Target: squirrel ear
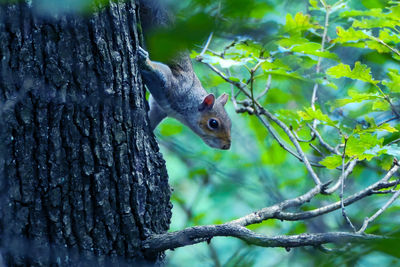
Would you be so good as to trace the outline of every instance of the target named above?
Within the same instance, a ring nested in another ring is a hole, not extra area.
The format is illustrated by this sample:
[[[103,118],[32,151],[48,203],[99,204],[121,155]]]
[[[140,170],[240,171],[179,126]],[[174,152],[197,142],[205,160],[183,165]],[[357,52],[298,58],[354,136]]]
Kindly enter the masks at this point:
[[[212,94],[208,94],[203,100],[201,104],[199,105],[198,110],[201,111],[205,110],[206,109],[211,109],[213,107],[215,100],[215,96]]]
[[[229,95],[225,93],[224,93],[216,100],[219,102],[224,106],[227,102],[229,98]]]

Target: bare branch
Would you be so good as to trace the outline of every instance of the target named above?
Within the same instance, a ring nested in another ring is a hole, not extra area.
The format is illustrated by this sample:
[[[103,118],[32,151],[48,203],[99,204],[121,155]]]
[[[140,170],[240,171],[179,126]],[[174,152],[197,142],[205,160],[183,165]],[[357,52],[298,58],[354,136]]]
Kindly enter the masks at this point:
[[[386,175],[385,177],[375,183],[364,189],[350,196],[343,200],[344,207],[347,206],[355,202],[368,196],[373,195],[375,191],[383,188],[387,188],[398,184],[399,180],[388,182],[387,181],[399,168],[396,164]],[[314,218],[341,208],[341,200],[332,204],[327,205],[323,207],[308,211],[296,213],[280,212],[276,211],[274,219],[287,220],[293,221],[296,220]]]
[[[201,58],[203,56],[206,51],[207,51],[213,36],[213,32],[211,32],[206,42],[206,43],[203,48],[200,54]]]
[[[288,200],[282,202],[221,225],[212,225],[191,227],[180,231],[152,236],[143,242],[143,248],[149,252],[163,251],[211,240],[214,236],[230,236],[238,238],[251,244],[267,247],[280,247],[317,246],[328,243],[340,243],[357,242],[375,239],[384,238],[379,236],[361,234],[359,233],[328,233],[306,234],[287,236],[274,236],[270,237],[254,233],[244,227],[251,224],[259,223],[267,219],[296,220],[312,218],[335,210],[341,208],[341,200],[333,204],[310,211],[295,213],[291,213],[283,212],[283,210],[293,207],[298,207],[309,201],[323,190],[326,185],[317,185],[312,189],[299,197]],[[374,194],[373,191],[397,185],[399,180],[387,182],[400,167],[395,164],[383,178],[365,189],[347,198],[343,201],[344,205],[348,205],[357,201],[367,196]]]
[[[265,119],[257,114],[257,118],[261,121],[261,123],[265,126],[272,136],[278,143],[282,148],[291,154],[299,160],[303,162],[303,159],[297,154],[289,148],[287,144],[284,143],[284,142],[278,135],[267,119]],[[322,165],[314,162],[310,162],[311,165],[317,167],[326,167]]]
[[[248,97],[251,99],[251,95],[246,89],[246,84],[244,84],[240,82],[234,81],[232,80],[228,77],[221,71],[209,63],[203,62],[203,58],[199,56],[195,59],[204,64],[205,64],[218,75],[227,82],[235,86],[241,91]]]
[[[341,179],[338,179],[341,181],[340,186],[341,187],[340,196],[341,208],[342,214],[349,226],[351,227],[354,232],[356,232],[356,228],[355,227],[352,223],[350,219],[347,215],[345,208],[343,199],[344,191],[345,172],[345,164],[346,152],[346,148],[348,137],[344,137],[344,147],[342,157],[342,174]]]
[[[318,194],[323,190],[326,185],[317,185],[306,193],[298,197],[288,200],[282,202],[269,207],[264,208],[260,210],[247,215],[238,219],[228,222],[232,224],[237,224],[243,226],[245,226],[253,224],[260,223],[265,220],[274,218],[281,219],[279,216],[282,212],[284,210],[291,207],[298,207],[311,200],[314,196]]]
[[[350,242],[354,243],[363,242],[370,240],[375,240],[384,239],[381,236],[342,232],[320,233],[311,234],[267,236],[258,234],[242,226],[230,224],[224,224],[220,225],[198,226],[188,228],[184,230],[151,236],[148,240],[143,241],[142,248],[149,252],[160,252],[169,249],[173,249],[202,242],[208,241],[217,236],[229,236],[238,238],[250,244],[265,247],[283,247],[287,248],[305,246],[317,246],[328,243],[336,243],[341,244]]]
[[[325,13],[325,21],[321,44],[321,52],[323,52],[327,36],[329,23],[330,9],[329,5],[323,4],[324,7],[326,12]],[[317,94],[319,85],[317,81],[314,85],[313,90],[311,101],[311,106],[312,110],[315,110],[315,103],[317,99]],[[318,57],[318,61],[316,67],[316,73],[319,74],[320,72],[320,68],[322,60],[322,57]],[[313,120],[313,128],[316,128],[317,124],[317,120]]]
[[[339,154],[337,150],[324,141],[322,137],[318,131],[312,126],[309,124],[306,125],[311,129],[313,133],[318,139],[321,145],[326,148],[326,149],[332,153],[337,154]]]
[[[318,153],[322,156],[324,156],[324,153],[321,153],[323,152],[319,150],[321,149],[319,149],[314,145],[311,143],[309,144],[311,148],[312,148]]]
[[[398,56],[400,56],[400,51],[393,47],[392,47],[386,43],[382,40],[374,36],[371,35],[367,36],[371,39],[376,41],[377,42],[378,42],[390,50]]]
[[[269,90],[271,86],[271,74],[268,75],[267,83],[265,89],[260,95],[256,97],[256,100],[258,100],[268,93]]]
[[[359,231],[356,232],[359,233],[363,233],[366,229],[367,228],[369,223],[370,223],[374,220],[386,210],[400,195],[400,190],[397,190],[395,194],[386,202],[384,206],[379,209],[374,215],[369,218],[368,217],[366,218],[365,219],[362,226]]]
[[[386,123],[391,122],[391,121],[400,119],[400,118],[399,116],[396,116],[392,117],[383,121],[376,125],[379,126],[380,126]]]
[[[399,142],[400,140],[400,138],[396,139],[392,141],[389,143],[387,144],[390,145],[391,145]]]
[[[343,172],[342,173],[335,185],[334,185],[330,188],[325,191],[326,194],[330,194],[334,192],[340,187],[343,182],[351,173],[356,165],[358,161],[358,160],[355,159],[351,161],[350,162],[347,167],[345,171]]]
[[[269,112],[263,108],[264,107],[259,106],[260,110],[260,113],[264,115],[268,118],[276,123],[287,135],[295,147],[298,153],[305,165],[310,174],[313,179],[315,184],[317,185],[321,184],[321,182],[318,176],[312,168],[312,167],[308,159],[302,149],[299,143],[288,127],[281,121]]]

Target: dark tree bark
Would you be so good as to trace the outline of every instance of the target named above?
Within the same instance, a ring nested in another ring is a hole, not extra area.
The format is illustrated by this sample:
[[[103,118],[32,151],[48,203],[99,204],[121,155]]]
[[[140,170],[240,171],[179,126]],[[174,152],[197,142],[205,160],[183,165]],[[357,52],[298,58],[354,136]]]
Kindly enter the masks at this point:
[[[0,208],[0,259],[7,265],[75,265],[79,263],[95,265],[107,265],[111,263],[158,262],[163,254],[144,254],[140,242],[153,233],[164,233],[169,227],[171,213],[170,192],[165,165],[147,121],[145,94],[138,70],[136,52],[138,44],[137,21],[137,8],[134,0],[111,4],[107,7],[91,15],[63,14],[41,16],[35,12],[35,0],[29,6],[24,3],[0,5]]]

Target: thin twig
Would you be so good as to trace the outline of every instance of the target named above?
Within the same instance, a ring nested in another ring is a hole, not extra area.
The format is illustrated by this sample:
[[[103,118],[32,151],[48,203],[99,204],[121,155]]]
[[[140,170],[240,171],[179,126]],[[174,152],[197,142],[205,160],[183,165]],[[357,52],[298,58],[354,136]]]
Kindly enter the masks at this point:
[[[284,142],[278,135],[267,119],[265,119],[259,115],[257,113],[256,115],[257,117],[264,126],[265,126],[272,136],[278,143],[281,147],[295,157],[302,162],[303,162],[303,160],[301,156],[300,156],[288,147]],[[311,165],[317,167],[326,167],[322,165],[314,162],[310,162]]]
[[[345,208],[344,202],[343,200],[345,175],[345,165],[346,151],[346,147],[348,138],[346,135],[344,138],[344,147],[342,157],[342,179],[340,179],[341,183],[341,190],[340,194],[341,208],[342,214],[348,224],[352,229],[355,233],[356,231],[356,229],[352,223],[350,219],[347,215]]]
[[[231,100],[236,111],[237,110],[239,109],[238,106],[236,96],[234,92],[234,85],[230,83],[229,83],[231,87]],[[231,74],[229,69],[228,68],[227,72],[229,76],[230,78],[231,76]]]
[[[311,143],[309,144],[311,148],[312,148],[318,153],[322,156],[325,156],[316,146]]]
[[[257,102],[260,98],[261,98],[266,95],[271,87],[271,83],[272,77],[271,79],[271,74],[269,74],[267,81],[266,86],[264,90],[261,94],[256,97]]]
[[[393,144],[398,143],[400,140],[400,138],[396,139],[387,144],[389,146]]]
[[[368,37],[373,40],[378,42],[390,50],[397,55],[400,56],[400,51],[395,48],[392,47],[386,43],[382,40],[374,36],[369,35]]]
[[[369,223],[370,223],[374,220],[386,210],[400,195],[400,190],[397,190],[395,194],[386,202],[384,206],[379,209],[374,215],[369,218],[368,217],[366,218],[365,219],[362,226],[359,231],[356,232],[359,233],[364,233]]]
[[[388,190],[373,190],[372,193],[377,194],[392,194],[397,192],[399,190],[390,189]]]
[[[393,117],[392,117],[388,119],[386,119],[386,120],[381,122],[378,124],[377,125],[378,127],[386,123],[391,122],[391,121],[400,119],[400,117],[396,116],[395,116]]]
[[[213,32],[211,32],[208,38],[206,43],[201,52],[200,55],[202,57],[206,51],[207,51],[213,36]]]
[[[325,21],[321,44],[321,52],[324,52],[324,48],[327,36],[329,23],[330,9],[330,8],[324,1],[322,2],[326,12],[325,13]],[[315,103],[317,99],[317,94],[319,85],[317,81],[314,85],[312,95],[311,102],[311,106],[312,110],[315,110]],[[316,67],[316,74],[320,74],[320,68],[322,60],[322,57],[318,57],[318,61]],[[313,128],[316,128],[317,124],[317,120],[313,120]]]
[[[298,142],[308,143],[313,141],[315,138],[315,136],[314,136],[307,140],[303,139],[300,138],[297,134],[295,130],[293,128],[292,132],[293,134],[296,138]]]
[[[313,210],[301,212],[293,213],[295,212],[280,212],[276,211],[274,215],[270,218],[265,219],[270,219],[274,218],[275,219],[291,221],[295,221],[308,219],[317,217],[331,212],[337,210],[341,208],[341,200],[336,202]],[[385,182],[383,179],[348,197],[343,201],[344,206],[350,205],[368,196],[376,194],[375,191],[383,188],[387,188],[395,185],[398,181]],[[258,214],[261,216],[262,214]]]
[[[320,178],[318,176],[312,168],[312,167],[307,157],[303,151],[299,143],[291,132],[287,125],[281,121],[273,115],[258,104],[259,110],[260,108],[259,112],[264,115],[268,118],[273,121],[284,131],[291,141],[295,147],[298,153],[305,165],[310,174],[313,179],[315,184],[321,184]]]
[[[326,194],[331,194],[337,190],[348,176],[352,172],[358,161],[358,160],[355,159],[350,161],[344,173],[342,171],[341,175],[335,185],[334,185],[330,188],[326,190],[325,191]]]
[[[323,139],[319,132],[314,127],[307,123],[307,125],[312,131],[319,141],[322,146],[326,148],[326,149],[332,153],[336,154],[340,154],[339,153],[336,149],[331,146],[326,142]]]

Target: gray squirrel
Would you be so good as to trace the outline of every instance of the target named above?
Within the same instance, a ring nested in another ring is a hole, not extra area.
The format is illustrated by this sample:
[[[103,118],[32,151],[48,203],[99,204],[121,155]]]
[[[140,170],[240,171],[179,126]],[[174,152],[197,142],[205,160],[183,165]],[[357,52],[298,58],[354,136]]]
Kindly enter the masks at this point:
[[[147,52],[143,48],[139,47],[138,51],[140,71],[145,84],[151,94],[149,99],[150,109],[148,113],[152,131],[167,116],[175,118],[187,126],[195,133],[202,138],[205,143],[211,147],[226,150],[230,148],[231,142],[231,121],[226,112],[224,106],[228,99],[228,95],[224,93],[216,99],[214,95],[206,92],[193,70],[192,63],[187,51],[183,51],[179,53],[167,64],[151,61]],[[141,21],[145,22],[160,23],[160,25],[150,25],[153,26],[165,26],[169,20],[167,15],[160,7],[158,1],[141,0],[141,10],[145,14]],[[144,29],[149,28],[145,25]],[[157,16],[153,18],[150,16]]]

